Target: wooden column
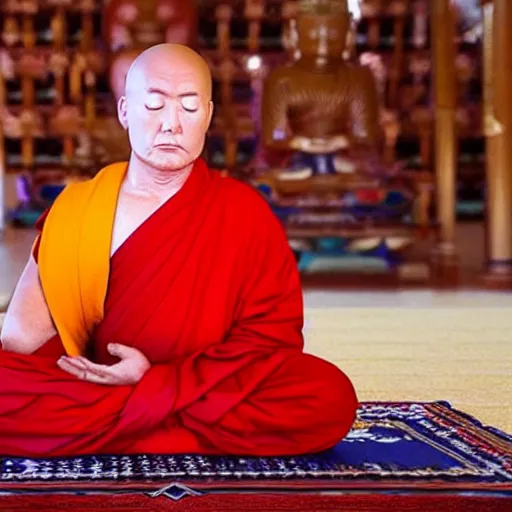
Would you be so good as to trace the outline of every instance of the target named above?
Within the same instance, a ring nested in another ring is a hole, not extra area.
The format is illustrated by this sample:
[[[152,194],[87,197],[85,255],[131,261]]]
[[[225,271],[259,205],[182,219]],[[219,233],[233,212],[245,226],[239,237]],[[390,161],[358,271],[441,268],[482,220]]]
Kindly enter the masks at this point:
[[[222,113],[222,123],[224,134],[225,156],[225,168],[232,170],[235,166],[238,146],[236,121],[236,109],[233,100],[233,82],[236,66],[231,50],[231,23],[234,12],[233,8],[228,2],[222,2],[216,7],[215,14],[217,25],[217,50],[220,61],[219,69],[220,77],[220,110]]]
[[[484,128],[486,137],[487,217],[487,262],[484,282],[490,287],[499,288],[512,288],[512,53],[512,39],[509,32],[512,21],[512,2],[508,0],[483,1],[484,26]]]
[[[456,83],[455,60],[456,54],[455,31],[455,11],[451,0],[431,0],[431,46],[433,65],[433,73],[435,108],[435,163],[437,218],[439,225],[438,239],[433,254],[433,267],[435,280],[440,284],[453,284],[457,280],[458,258],[455,241],[456,213],[456,162],[457,158],[456,119]]]
[[[266,0],[245,0],[245,17],[248,21],[248,49],[251,54],[254,54],[260,51],[261,33],[261,25],[265,12],[265,7]]]
[[[388,99],[388,106],[391,108],[396,108],[399,86],[402,75],[404,63],[404,37],[405,25],[406,5],[403,3],[397,5],[397,7],[393,13],[394,15],[394,30],[395,44],[390,76]]]

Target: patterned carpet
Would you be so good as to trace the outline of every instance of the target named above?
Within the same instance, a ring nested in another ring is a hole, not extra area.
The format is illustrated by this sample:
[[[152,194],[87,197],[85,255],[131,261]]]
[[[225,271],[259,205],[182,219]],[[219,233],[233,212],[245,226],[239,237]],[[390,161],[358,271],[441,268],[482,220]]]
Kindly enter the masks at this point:
[[[0,457],[0,510],[18,496],[35,495],[47,500],[52,495],[55,504],[76,495],[93,497],[99,493],[109,499],[120,494],[138,496],[143,501],[149,498],[165,501],[190,503],[197,499],[198,506],[188,510],[203,510],[201,498],[219,495],[247,495],[254,499],[269,494],[301,494],[312,498],[335,492],[356,497],[360,494],[388,496],[392,494],[402,496],[406,501],[434,489],[433,498],[441,492],[447,496],[445,500],[436,502],[437,510],[459,510],[453,507],[453,499],[464,498],[466,504],[460,510],[479,510],[472,507],[482,497],[494,499],[480,510],[501,510],[512,495],[512,437],[492,428],[486,428],[473,418],[454,409],[444,402],[431,403],[362,403],[357,420],[349,436],[333,449],[313,456],[258,458],[209,457],[196,455],[124,456],[109,455],[67,458],[30,460],[23,458]],[[424,500],[419,505],[405,510],[427,510]],[[363,508],[359,510],[378,510],[378,508]],[[271,510],[289,510],[284,507]]]
[[[314,456],[257,458],[212,457],[195,455],[176,456],[114,455],[30,460],[23,458],[0,457],[0,488],[19,483],[96,482],[130,482],[144,480],[171,480],[204,483],[210,478],[250,486],[255,481],[329,481],[329,485],[348,486],[358,482],[364,482],[371,487],[392,481],[412,484],[416,488],[437,482],[448,487],[455,483],[460,487],[464,485],[471,489],[492,488],[501,484],[512,484],[512,437],[496,429],[483,427],[477,420],[452,408],[447,402],[431,403],[363,403],[358,413],[358,418],[348,437],[333,449]]]

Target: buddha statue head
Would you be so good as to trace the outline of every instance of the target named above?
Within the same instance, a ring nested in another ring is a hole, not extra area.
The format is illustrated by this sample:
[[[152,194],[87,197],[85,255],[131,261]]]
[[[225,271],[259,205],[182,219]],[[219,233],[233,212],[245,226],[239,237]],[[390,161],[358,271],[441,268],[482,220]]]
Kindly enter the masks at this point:
[[[182,44],[194,48],[197,44],[197,31],[198,27],[196,1],[180,0],[109,0],[104,9],[104,38],[111,54],[109,80],[112,91],[117,101],[124,92],[125,77],[130,66],[137,56],[148,47],[165,42],[170,43]]]
[[[137,50],[125,50],[116,54],[112,59],[109,72],[109,81],[111,89],[117,102],[125,91],[125,82],[128,71],[134,61],[141,52]]]
[[[300,54],[300,59],[319,67],[325,66],[334,61],[339,62],[347,46],[347,40],[351,24],[351,16],[347,0],[299,0],[296,23],[298,49]]]
[[[115,52],[125,49],[131,49],[135,48],[143,50],[151,46],[165,42],[182,44],[195,47],[197,36],[197,13],[195,2],[179,0],[110,0],[105,8],[104,19],[105,39],[111,51]]]

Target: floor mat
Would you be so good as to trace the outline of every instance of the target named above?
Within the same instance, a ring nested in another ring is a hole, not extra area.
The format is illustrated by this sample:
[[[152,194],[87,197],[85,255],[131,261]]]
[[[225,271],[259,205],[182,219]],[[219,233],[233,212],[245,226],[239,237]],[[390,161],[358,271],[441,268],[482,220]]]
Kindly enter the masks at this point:
[[[476,499],[490,498],[491,502],[481,501],[481,510],[499,510],[510,498],[512,490],[512,437],[496,429],[482,426],[476,419],[452,408],[447,402],[423,403],[379,403],[362,403],[355,424],[347,438],[331,450],[310,456],[258,458],[248,457],[211,457],[196,455],[126,455],[122,456],[110,455],[32,460],[21,458],[0,457],[0,509],[7,510],[7,501],[34,494],[45,500],[66,494],[65,502],[70,506],[76,494],[110,497],[115,494],[124,500],[131,498],[143,500],[147,509],[154,500],[197,502],[206,505],[216,496],[228,499],[247,494],[249,500],[263,499],[271,493],[291,497],[300,494],[303,498],[330,495],[333,499],[351,496],[356,504],[362,504],[362,496],[401,497],[401,508],[431,510],[419,498],[425,495],[438,498],[451,510],[460,510],[454,505],[465,502],[464,511]],[[352,510],[350,502],[345,500],[344,510]],[[369,506],[378,504],[370,499]],[[437,510],[446,510],[438,504]]]

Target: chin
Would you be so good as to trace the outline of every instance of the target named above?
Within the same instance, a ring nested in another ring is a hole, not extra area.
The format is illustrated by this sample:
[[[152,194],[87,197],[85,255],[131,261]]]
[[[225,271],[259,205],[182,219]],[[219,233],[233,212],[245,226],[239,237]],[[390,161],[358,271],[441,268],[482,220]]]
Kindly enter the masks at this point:
[[[161,171],[173,171],[180,170],[192,164],[195,159],[191,159],[189,155],[180,155],[177,154],[173,155],[169,155],[157,157],[153,154],[151,157],[141,158],[146,164],[152,167]]]
[[[152,166],[157,169],[165,171],[171,171],[183,169],[192,163],[191,161],[183,159],[167,159],[165,160],[157,160],[152,162]]]

